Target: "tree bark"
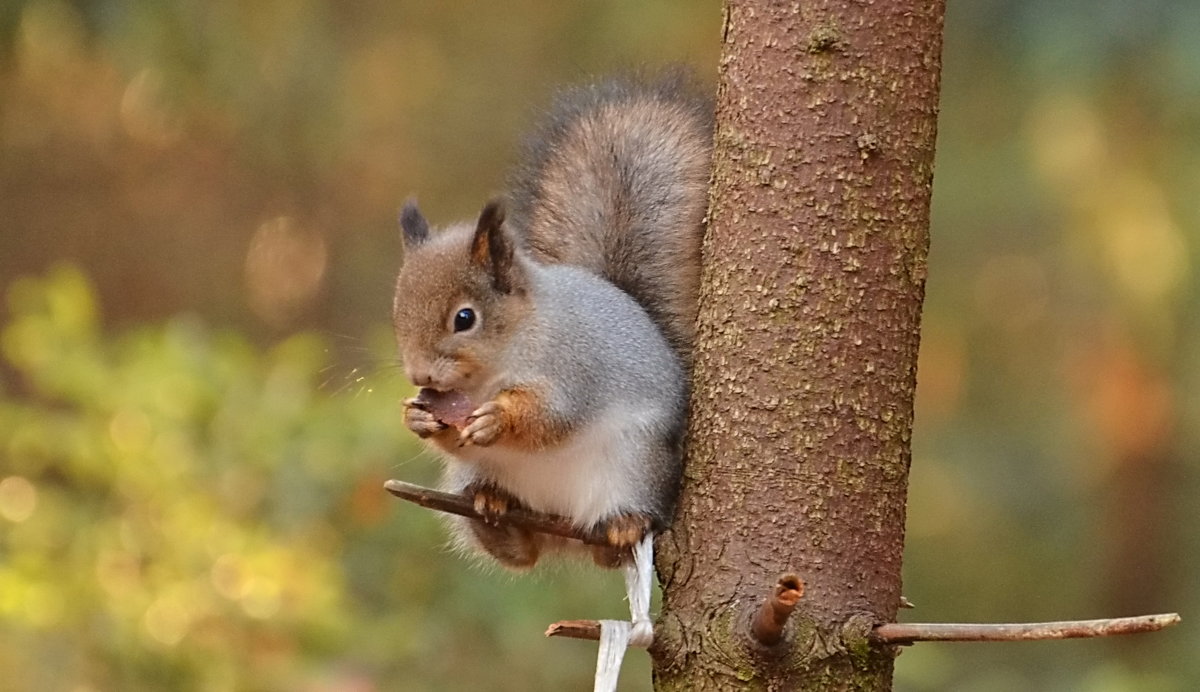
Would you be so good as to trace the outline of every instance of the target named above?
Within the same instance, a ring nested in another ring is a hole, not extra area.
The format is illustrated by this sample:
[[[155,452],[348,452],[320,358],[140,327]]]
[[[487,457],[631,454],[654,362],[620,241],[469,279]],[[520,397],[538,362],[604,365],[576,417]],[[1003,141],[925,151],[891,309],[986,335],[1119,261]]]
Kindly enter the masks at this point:
[[[894,651],[868,640],[873,624],[894,621],[900,598],[900,577],[920,313],[924,290],[944,1],[878,0],[872,3],[827,0],[809,3],[727,0],[718,100],[712,203],[706,239],[686,477],[675,527],[658,541],[658,569],[665,596],[653,651],[656,690],[795,689],[889,689]],[[781,574],[798,574],[805,590],[777,645],[755,644],[750,624]]]

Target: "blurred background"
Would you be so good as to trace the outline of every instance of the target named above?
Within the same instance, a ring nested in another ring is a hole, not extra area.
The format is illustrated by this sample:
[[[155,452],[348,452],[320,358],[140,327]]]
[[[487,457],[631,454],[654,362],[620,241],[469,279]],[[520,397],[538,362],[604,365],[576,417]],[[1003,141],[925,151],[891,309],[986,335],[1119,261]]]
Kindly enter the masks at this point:
[[[398,424],[403,387],[388,325],[391,283],[399,258],[395,211],[413,193],[435,222],[469,217],[501,186],[520,131],[556,85],[630,66],[687,62],[712,84],[719,54],[719,2],[496,3],[179,0],[4,0],[0,8],[0,503],[0,690],[513,690],[590,688],[595,645],[542,639],[542,627],[557,618],[622,616],[620,579],[565,567],[521,580],[474,566],[446,550],[438,519],[381,492],[386,477],[431,483],[437,465]],[[949,4],[931,255],[920,369],[905,574],[909,621],[1012,621],[1102,617],[1179,610],[1185,623],[1162,634],[1065,643],[916,645],[897,661],[898,690],[1191,690],[1200,688],[1200,516],[1200,280],[1200,4],[1159,0],[982,0]],[[648,661],[640,651],[627,660],[623,689],[648,691]]]

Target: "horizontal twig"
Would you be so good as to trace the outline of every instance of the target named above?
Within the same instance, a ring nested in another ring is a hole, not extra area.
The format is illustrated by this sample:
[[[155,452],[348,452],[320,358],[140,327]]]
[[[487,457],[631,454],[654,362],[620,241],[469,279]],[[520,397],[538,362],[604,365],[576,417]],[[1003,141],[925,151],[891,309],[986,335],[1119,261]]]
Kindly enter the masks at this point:
[[[1175,613],[1131,617],[1058,622],[998,624],[912,623],[889,623],[876,626],[870,636],[874,642],[888,644],[907,644],[919,641],[1024,641],[1098,637],[1156,631],[1180,622],[1180,616]]]
[[[593,620],[568,620],[554,623],[549,626],[545,633],[545,637],[561,637],[590,640],[600,640],[600,622]]]
[[[795,574],[787,574],[780,577],[769,596],[763,600],[751,624],[751,633],[755,640],[767,647],[777,644],[783,637],[784,628],[796,605],[804,593],[804,584]]]
[[[392,495],[430,509],[476,519],[483,519],[475,510],[473,499],[462,495],[442,492],[398,480],[387,480],[383,487]],[[578,540],[589,545],[609,545],[603,535],[578,529],[568,518],[520,509],[512,509],[505,513],[499,520],[500,525],[515,526],[533,531]]]
[[[1181,617],[1175,613],[1142,616],[1076,621],[1000,624],[921,623],[888,623],[875,626],[870,639],[877,644],[907,644],[919,641],[1023,641],[1097,637],[1156,631],[1178,623]],[[383,487],[393,495],[427,508],[476,519],[483,519],[475,510],[472,498],[434,490],[397,480],[388,480]],[[500,519],[502,525],[516,526],[534,531],[578,540],[590,545],[607,545],[604,535],[581,530],[566,518],[514,508]],[[545,635],[595,640],[599,640],[599,622],[586,620],[556,622],[546,631]],[[776,589],[776,596],[765,602],[756,619],[755,628],[764,617],[775,618],[784,611],[775,609],[777,604],[784,607],[794,594],[779,594],[782,578]],[[802,593],[802,585],[793,591]],[[780,627],[787,617],[783,615]]]
[[[889,623],[876,626],[869,637],[875,644],[909,644],[920,641],[1025,641],[1096,637],[1156,631],[1180,622],[1180,615],[1173,613],[1133,617],[1061,622],[999,624],[923,623]],[[600,635],[599,622],[592,620],[570,620],[552,624],[546,631],[546,636],[598,640]]]

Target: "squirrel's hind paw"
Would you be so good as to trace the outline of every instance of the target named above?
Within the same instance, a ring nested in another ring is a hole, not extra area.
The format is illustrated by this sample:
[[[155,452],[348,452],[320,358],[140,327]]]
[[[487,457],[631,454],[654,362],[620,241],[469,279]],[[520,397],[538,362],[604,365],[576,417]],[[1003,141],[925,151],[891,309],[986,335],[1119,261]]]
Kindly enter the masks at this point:
[[[591,550],[592,558],[596,565],[605,568],[617,568],[632,559],[633,549],[653,527],[653,519],[650,515],[633,512],[613,516],[601,521],[596,528],[608,545],[594,545]]]
[[[491,526],[477,520],[470,520],[469,526],[480,546],[490,555],[508,569],[523,570],[535,566],[540,554],[540,538],[530,531],[511,526]]]
[[[613,516],[601,521],[596,529],[604,538],[608,545],[592,547],[593,561],[599,566],[608,568],[617,567],[631,559],[633,549],[652,528],[654,521],[650,515],[637,512],[631,512]]]
[[[468,486],[463,492],[467,497],[472,499],[474,509],[481,517],[485,524],[496,526],[508,511],[522,505],[518,499],[506,491],[493,484],[485,482],[479,482]]]
[[[481,517],[467,522],[476,540],[481,547],[507,568],[520,570],[530,568],[537,562],[541,549],[541,538],[530,530],[502,524],[503,517],[511,510],[523,507],[519,499],[489,481],[476,481],[462,491],[465,496],[471,499],[475,510]]]

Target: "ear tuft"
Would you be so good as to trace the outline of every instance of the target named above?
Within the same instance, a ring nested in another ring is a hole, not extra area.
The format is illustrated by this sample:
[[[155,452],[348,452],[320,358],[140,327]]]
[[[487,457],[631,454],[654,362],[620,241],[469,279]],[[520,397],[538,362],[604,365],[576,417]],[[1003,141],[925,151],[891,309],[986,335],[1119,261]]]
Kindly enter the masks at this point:
[[[416,247],[424,242],[429,237],[429,224],[418,208],[414,199],[410,198],[403,207],[400,213],[400,223],[403,233],[404,244],[406,248]]]
[[[471,246],[471,262],[477,266],[486,269],[491,277],[493,286],[502,293],[511,293],[519,283],[518,278],[519,271],[514,262],[514,254],[513,242],[504,228],[505,210],[503,202],[499,198],[489,202],[481,212]]]

